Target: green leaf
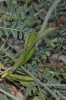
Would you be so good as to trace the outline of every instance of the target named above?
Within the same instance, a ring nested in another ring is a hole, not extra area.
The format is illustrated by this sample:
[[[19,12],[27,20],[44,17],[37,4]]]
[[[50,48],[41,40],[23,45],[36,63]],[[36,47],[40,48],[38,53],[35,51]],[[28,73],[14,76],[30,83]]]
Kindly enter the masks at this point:
[[[25,63],[28,59],[29,61],[29,59],[32,55],[34,53],[35,47],[34,47],[30,49],[30,47],[33,43],[35,38],[35,31],[32,31],[32,32],[27,39],[24,46],[24,52],[23,50],[24,54],[25,58],[24,56],[24,61]]]
[[[24,48],[27,49],[33,44],[35,37],[35,32],[34,29],[27,39],[25,43]]]
[[[34,25],[35,23],[36,25],[36,20],[32,18],[28,19],[24,21],[25,25],[30,27]]]
[[[33,47],[30,51],[29,50],[25,56],[24,61],[24,62],[28,61],[33,54],[35,49],[35,47]]]
[[[55,29],[53,28],[45,28],[44,31],[38,33],[36,37],[36,40],[34,41],[38,42],[41,38],[41,40],[45,38],[44,37],[52,31]],[[54,41],[55,41],[55,40],[54,39]]]
[[[19,39],[22,39],[22,35],[23,36],[21,32],[19,35]]]
[[[47,59],[47,57],[44,53],[44,55],[41,55],[43,59]]]
[[[4,31],[6,36],[8,36],[8,31],[5,29]]]
[[[45,51],[45,54],[48,56],[50,56],[50,52],[49,51]]]
[[[51,43],[57,42],[57,38],[55,38],[51,40]]]

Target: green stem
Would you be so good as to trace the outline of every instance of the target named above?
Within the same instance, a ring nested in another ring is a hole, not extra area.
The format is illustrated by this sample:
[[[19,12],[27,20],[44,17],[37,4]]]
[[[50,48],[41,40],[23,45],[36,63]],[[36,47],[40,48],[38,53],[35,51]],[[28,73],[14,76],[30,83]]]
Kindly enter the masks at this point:
[[[16,29],[5,27],[0,27],[0,29],[7,30],[15,31],[19,31],[20,32],[22,30]]]
[[[55,90],[56,93],[64,99],[66,100],[66,97],[61,94],[60,92]]]
[[[0,88],[0,92],[1,92],[14,99],[15,100],[20,100],[18,99],[14,96]]]
[[[24,64],[23,61],[24,57],[23,56],[23,52],[20,57],[17,59],[15,63],[10,70],[10,72],[12,72],[13,73],[19,66]]]
[[[45,100],[44,96],[40,88],[41,87],[38,87],[40,94],[42,98],[42,100]]]
[[[39,32],[40,35],[41,31],[42,33],[45,28],[47,24],[48,20],[50,17],[52,13],[58,4],[61,0],[55,0],[53,3],[53,4],[50,8],[47,14],[46,15],[46,16],[44,20],[40,31]]]

